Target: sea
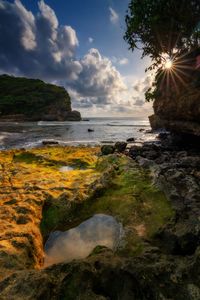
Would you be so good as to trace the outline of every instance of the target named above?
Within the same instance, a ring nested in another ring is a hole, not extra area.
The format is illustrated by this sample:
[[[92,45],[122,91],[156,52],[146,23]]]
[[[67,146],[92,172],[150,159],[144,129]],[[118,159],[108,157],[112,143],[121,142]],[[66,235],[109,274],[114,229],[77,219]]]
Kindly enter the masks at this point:
[[[26,122],[22,123],[14,122],[0,122],[0,150],[10,149],[29,148],[38,147],[42,146],[43,141],[55,141],[62,145],[72,145],[76,146],[80,145],[91,146],[114,143],[117,141],[125,141],[130,138],[134,138],[136,143],[142,143],[145,141],[153,141],[156,137],[155,133],[151,133],[149,121],[146,119],[122,118],[89,118],[78,122],[72,121],[74,122],[65,121],[67,122],[46,122],[42,121],[36,122]]]

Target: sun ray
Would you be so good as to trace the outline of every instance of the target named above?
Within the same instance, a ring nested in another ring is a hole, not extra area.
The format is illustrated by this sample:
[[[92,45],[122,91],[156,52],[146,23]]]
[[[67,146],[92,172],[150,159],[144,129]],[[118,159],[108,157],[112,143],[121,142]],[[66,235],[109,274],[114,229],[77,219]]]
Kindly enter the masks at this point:
[[[176,72],[178,71],[174,71],[173,73],[185,87],[187,86],[186,82],[182,79],[184,78],[180,78],[182,77]]]
[[[174,76],[173,72],[171,75],[173,76],[171,77],[175,87],[177,94],[179,91],[178,86],[176,81],[174,77]]]

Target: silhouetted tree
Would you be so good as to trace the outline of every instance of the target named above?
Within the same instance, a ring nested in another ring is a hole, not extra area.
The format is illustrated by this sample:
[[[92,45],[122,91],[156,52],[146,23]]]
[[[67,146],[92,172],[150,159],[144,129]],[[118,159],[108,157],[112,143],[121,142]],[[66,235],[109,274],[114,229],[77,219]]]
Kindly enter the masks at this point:
[[[126,26],[127,26],[124,38],[128,43],[131,50],[138,48],[142,49],[142,57],[146,56],[150,56],[153,62],[153,64],[150,69],[157,66],[161,63],[161,57],[163,53],[167,53],[171,57],[175,53],[182,53],[191,51],[199,47],[200,43],[200,0],[131,0],[129,6],[126,17]]]

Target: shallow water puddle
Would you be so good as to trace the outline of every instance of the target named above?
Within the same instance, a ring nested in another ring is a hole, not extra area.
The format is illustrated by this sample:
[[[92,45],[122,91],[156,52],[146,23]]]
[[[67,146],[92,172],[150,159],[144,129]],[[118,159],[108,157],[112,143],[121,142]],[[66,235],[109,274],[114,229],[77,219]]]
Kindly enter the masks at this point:
[[[116,219],[111,216],[102,214],[97,214],[85,221],[78,226],[65,232],[57,231],[51,233],[45,245],[45,256],[44,267],[57,263],[62,262],[68,262],[74,259],[79,259],[87,257],[97,245],[105,246],[111,249],[116,249],[123,234],[123,229],[121,224],[116,221]]]
[[[69,166],[62,166],[64,167],[60,167],[59,170],[61,172],[65,172],[74,170],[74,168]]]

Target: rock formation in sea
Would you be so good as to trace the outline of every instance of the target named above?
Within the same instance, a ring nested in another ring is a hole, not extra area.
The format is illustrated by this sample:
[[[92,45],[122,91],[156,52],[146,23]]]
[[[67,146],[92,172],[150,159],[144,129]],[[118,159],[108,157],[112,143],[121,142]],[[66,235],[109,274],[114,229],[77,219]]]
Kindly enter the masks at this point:
[[[17,77],[5,75],[0,75],[0,121],[17,121],[21,122],[26,121],[77,121],[81,120],[81,114],[77,111],[72,111],[71,106],[71,102],[70,97],[67,91],[62,87],[51,84],[46,83],[38,79],[29,79],[21,77]]]
[[[149,117],[150,122],[153,129],[157,129],[164,128],[172,132],[182,134],[180,133],[200,136],[200,103],[199,105],[200,97],[200,70],[195,67],[195,60],[193,56],[193,59],[190,59],[188,65],[182,67],[180,74],[179,73],[179,70],[172,70],[170,74],[167,75],[168,81],[163,79],[163,82],[158,84],[155,101],[153,105],[154,111],[154,115]],[[174,73],[178,73],[178,76]]]

